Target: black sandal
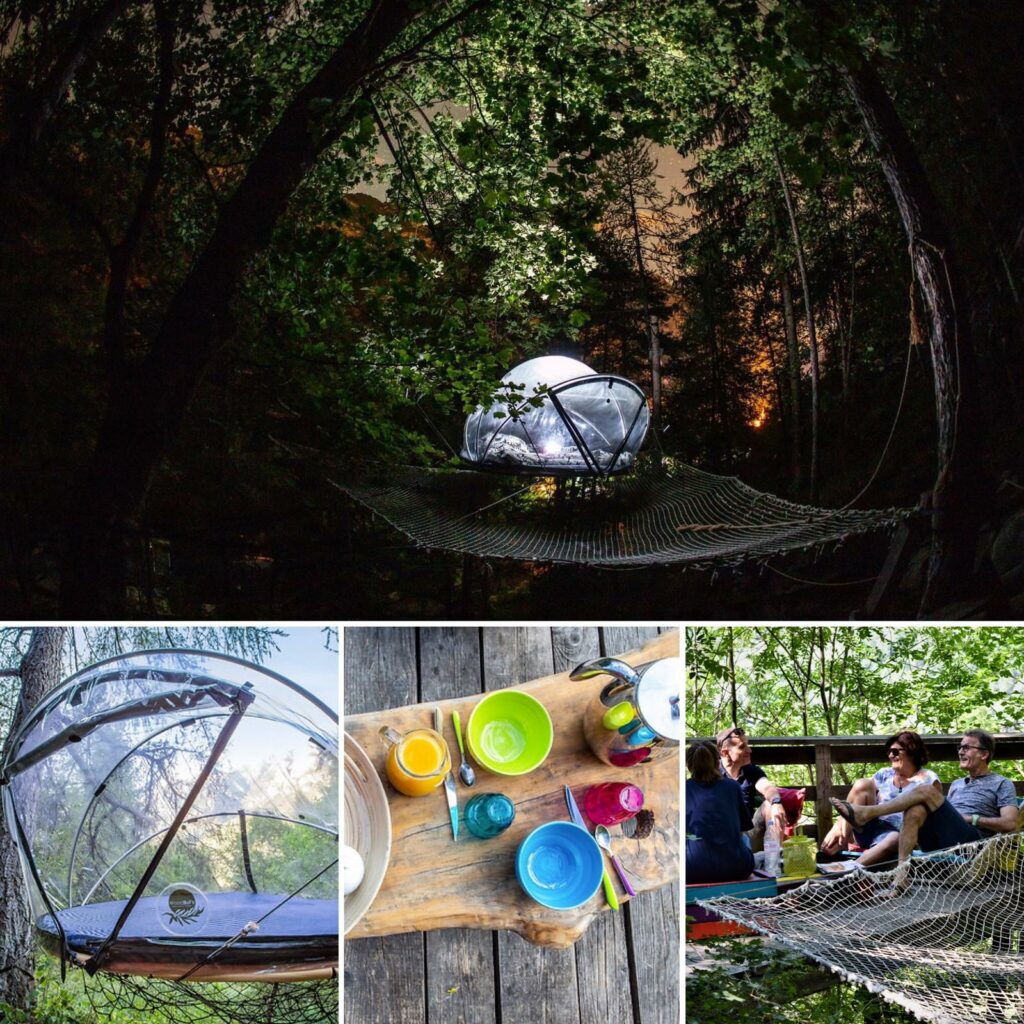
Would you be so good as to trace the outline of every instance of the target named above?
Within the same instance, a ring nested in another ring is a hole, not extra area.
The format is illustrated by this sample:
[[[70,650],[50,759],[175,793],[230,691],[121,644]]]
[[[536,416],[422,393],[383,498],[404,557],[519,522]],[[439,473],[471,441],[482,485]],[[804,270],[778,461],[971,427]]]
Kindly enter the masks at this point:
[[[856,829],[860,827],[857,822],[853,806],[849,801],[837,798],[830,798],[830,803],[835,809],[837,814],[845,820]]]

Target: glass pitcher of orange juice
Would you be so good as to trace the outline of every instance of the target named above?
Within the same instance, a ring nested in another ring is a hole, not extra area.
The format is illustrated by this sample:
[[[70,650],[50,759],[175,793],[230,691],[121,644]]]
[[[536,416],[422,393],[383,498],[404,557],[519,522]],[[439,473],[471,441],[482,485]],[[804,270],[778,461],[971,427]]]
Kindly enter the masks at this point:
[[[408,796],[426,795],[441,784],[451,766],[449,750],[445,739],[432,729],[425,728],[412,730],[403,735],[388,727],[382,727],[378,732],[388,749],[385,766],[387,777],[396,790]]]

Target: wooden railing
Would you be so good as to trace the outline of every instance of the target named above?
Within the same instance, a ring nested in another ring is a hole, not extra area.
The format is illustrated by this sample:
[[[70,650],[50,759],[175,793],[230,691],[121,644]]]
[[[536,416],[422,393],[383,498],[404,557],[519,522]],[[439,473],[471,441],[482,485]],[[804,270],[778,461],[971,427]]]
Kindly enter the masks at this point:
[[[833,824],[833,810],[828,797],[846,797],[849,785],[834,785],[833,765],[855,763],[881,766],[887,763],[883,746],[888,735],[871,736],[773,737],[747,737],[752,749],[752,761],[766,769],[768,777],[775,781],[769,766],[813,765],[815,784],[807,786],[807,801],[813,802],[816,812],[818,834],[821,838]],[[996,745],[993,770],[1014,781],[1017,794],[1024,795],[1024,781],[1015,778],[1015,772],[1006,762],[1024,759],[1024,734],[1000,734],[995,736]],[[922,736],[928,748],[931,764],[958,761],[957,747],[963,734],[938,736]]]

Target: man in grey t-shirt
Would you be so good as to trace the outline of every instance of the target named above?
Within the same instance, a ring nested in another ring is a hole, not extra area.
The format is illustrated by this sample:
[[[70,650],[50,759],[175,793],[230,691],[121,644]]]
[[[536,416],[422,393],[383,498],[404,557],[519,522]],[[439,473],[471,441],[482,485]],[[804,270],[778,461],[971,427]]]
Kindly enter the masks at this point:
[[[945,798],[934,786],[920,786],[886,803],[875,805],[854,805],[834,798],[830,801],[838,813],[858,829],[872,819],[896,812],[904,812],[899,841],[899,861],[905,861],[918,843],[927,852],[1016,830],[1018,813],[1014,785],[1007,779],[991,771],[989,766],[994,752],[994,738],[984,730],[975,729],[964,732],[958,751],[960,766],[967,776],[953,781]]]

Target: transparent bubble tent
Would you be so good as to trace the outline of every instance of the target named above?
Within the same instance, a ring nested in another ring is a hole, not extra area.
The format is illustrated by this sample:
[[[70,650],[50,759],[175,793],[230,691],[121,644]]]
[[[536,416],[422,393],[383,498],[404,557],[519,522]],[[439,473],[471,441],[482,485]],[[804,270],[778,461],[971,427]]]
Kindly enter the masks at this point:
[[[526,474],[565,476],[606,476],[632,468],[649,426],[649,409],[641,389],[624,378],[598,373],[582,362],[562,356],[544,356],[521,363],[502,378],[507,394],[487,408],[480,406],[466,420],[462,458],[476,468]]]
[[[98,663],[70,677],[30,712],[11,740],[1,776],[4,813],[18,845],[38,933],[56,954],[88,971],[188,981],[300,981],[334,977],[338,961],[338,716],[327,705],[284,676],[223,654],[163,650],[136,653]]]

